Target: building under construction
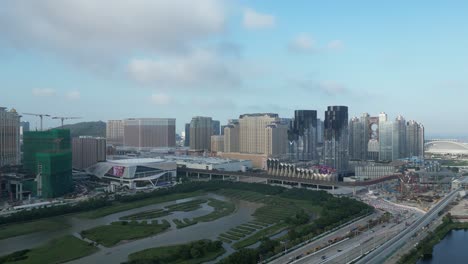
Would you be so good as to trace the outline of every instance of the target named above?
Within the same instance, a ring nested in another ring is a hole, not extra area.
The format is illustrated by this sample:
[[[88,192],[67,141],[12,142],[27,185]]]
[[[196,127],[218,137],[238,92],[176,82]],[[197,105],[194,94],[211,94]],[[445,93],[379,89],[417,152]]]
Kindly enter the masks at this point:
[[[73,191],[72,174],[72,159],[70,131],[62,129],[55,129],[47,131],[35,131],[25,132],[23,138],[24,146],[24,153],[23,158],[24,170],[36,177],[33,186],[30,186],[32,192],[38,196],[46,198],[51,198],[58,197]]]

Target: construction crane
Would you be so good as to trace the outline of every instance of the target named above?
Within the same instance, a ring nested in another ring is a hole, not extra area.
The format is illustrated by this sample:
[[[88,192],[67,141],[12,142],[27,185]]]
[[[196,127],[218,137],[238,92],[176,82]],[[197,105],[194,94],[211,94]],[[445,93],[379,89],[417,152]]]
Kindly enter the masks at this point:
[[[60,119],[61,121],[61,126],[62,128],[64,124],[64,120],[75,119],[81,119],[81,117],[62,117],[54,116],[56,117],[52,117],[52,119]]]
[[[43,114],[29,113],[23,113],[24,115],[28,115],[40,117],[40,131],[44,130],[43,129],[43,117],[49,117],[51,116],[47,114]]]

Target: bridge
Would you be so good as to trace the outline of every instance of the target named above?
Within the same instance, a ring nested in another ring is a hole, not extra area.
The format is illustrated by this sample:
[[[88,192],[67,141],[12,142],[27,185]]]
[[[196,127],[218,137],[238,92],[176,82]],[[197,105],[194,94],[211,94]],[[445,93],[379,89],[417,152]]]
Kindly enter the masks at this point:
[[[332,181],[324,181],[320,180],[297,177],[277,176],[271,175],[264,171],[260,172],[237,172],[210,170],[194,169],[183,167],[178,167],[177,170],[179,174],[185,174],[185,176],[189,178],[208,179],[212,180],[217,179],[223,180],[228,179],[234,179],[237,181],[250,178],[262,182],[295,185],[299,187],[306,186],[315,186],[318,190],[320,186],[327,188],[344,187],[351,187],[368,186],[384,182],[390,180],[397,179],[402,174],[395,174],[382,177],[374,180],[350,182]]]
[[[384,263],[387,258],[389,257],[400,248],[414,235],[421,230],[437,217],[438,217],[438,213],[442,211],[446,206],[456,198],[458,192],[463,189],[459,188],[450,192],[445,198],[440,201],[429,211],[422,217],[416,221],[406,229],[370,253],[358,261],[357,264],[375,264]]]

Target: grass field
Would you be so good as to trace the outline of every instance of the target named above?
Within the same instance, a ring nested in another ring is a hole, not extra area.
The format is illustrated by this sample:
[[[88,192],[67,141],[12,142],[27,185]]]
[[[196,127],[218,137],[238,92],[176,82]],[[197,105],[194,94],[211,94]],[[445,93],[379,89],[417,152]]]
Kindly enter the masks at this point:
[[[197,224],[197,221],[191,220],[187,218],[182,219],[184,220],[174,219],[173,220],[174,224],[176,224],[177,229],[179,229],[183,228]]]
[[[289,226],[288,225],[284,223],[280,223],[272,226],[259,231],[245,239],[235,243],[231,246],[235,249],[238,249],[252,245],[261,240],[262,238],[271,236],[287,228]]]
[[[12,224],[0,226],[0,240],[8,238],[42,231],[50,231],[62,229],[69,227],[69,226],[62,217],[57,217],[55,218],[51,218],[30,222],[20,223],[16,224]]]
[[[164,207],[167,209],[160,209],[150,210],[146,211],[125,216],[120,218],[122,220],[142,220],[153,219],[169,215],[173,212],[177,211],[181,211],[186,212],[193,211],[202,207],[200,205],[207,202],[207,200],[199,199],[181,203],[168,206]]]
[[[46,245],[27,251],[23,251],[25,254],[16,254],[17,259],[20,258],[25,258],[17,261],[7,261],[9,257],[12,260],[12,254],[0,258],[0,263],[30,264],[57,263],[62,263],[83,257],[91,254],[97,251],[97,248],[73,236],[69,235],[51,241]]]
[[[151,236],[162,232],[169,228],[170,224],[166,220],[162,220],[162,223],[158,223],[158,221],[154,221],[150,224],[146,223],[128,222],[114,222],[109,225],[100,226],[87,230],[82,231],[81,235],[91,240],[108,247],[112,246],[124,240],[131,240]]]
[[[163,209],[158,209],[154,210],[151,210],[138,213],[130,215],[124,216],[125,217],[120,217],[121,220],[143,220],[152,219],[169,215],[171,214],[171,212]]]
[[[185,244],[164,247],[152,248],[137,252],[129,255],[130,261],[138,261],[142,263],[160,263],[183,264],[196,264],[203,263],[214,260],[225,253],[225,249],[219,245],[218,247],[214,246],[214,243],[208,240],[203,240]],[[199,252],[204,251],[198,255],[200,256],[194,256],[193,251],[192,250],[196,247]],[[160,262],[151,262],[155,259],[160,259]],[[205,243],[195,246],[193,245],[199,243]]]
[[[206,215],[194,218],[193,220],[197,221],[198,222],[210,222],[228,215],[234,212],[236,208],[234,204],[229,202],[222,201],[214,199],[209,199],[208,205],[214,208],[214,211]]]
[[[166,202],[198,196],[204,194],[200,190],[195,192],[185,193],[177,193],[164,196],[145,199],[132,202],[124,203],[120,203],[106,207],[78,214],[77,216],[83,218],[88,218],[93,219],[128,210],[145,206],[155,204]]]

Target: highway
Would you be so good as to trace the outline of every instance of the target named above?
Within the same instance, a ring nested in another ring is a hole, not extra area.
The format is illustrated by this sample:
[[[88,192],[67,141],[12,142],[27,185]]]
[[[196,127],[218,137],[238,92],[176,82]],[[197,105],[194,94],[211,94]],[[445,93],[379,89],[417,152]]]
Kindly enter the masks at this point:
[[[329,240],[337,237],[341,237],[345,235],[352,229],[360,225],[363,226],[367,225],[367,224],[370,219],[377,218],[381,215],[381,212],[377,211],[376,212],[353,223],[340,229],[333,232],[323,237],[309,243],[287,254],[269,262],[271,264],[283,264],[289,262],[294,258],[301,255],[306,255],[306,253],[320,246],[327,245]]]
[[[430,223],[436,216],[437,218],[439,212],[447,206],[458,194],[461,189],[460,187],[459,189],[452,191],[444,198],[438,203],[426,214],[407,228],[407,232],[402,232],[391,239],[384,244],[380,247],[373,251],[357,262],[359,264],[377,264],[384,263],[389,256],[395,252],[409,240],[412,236],[418,232],[424,227]]]

